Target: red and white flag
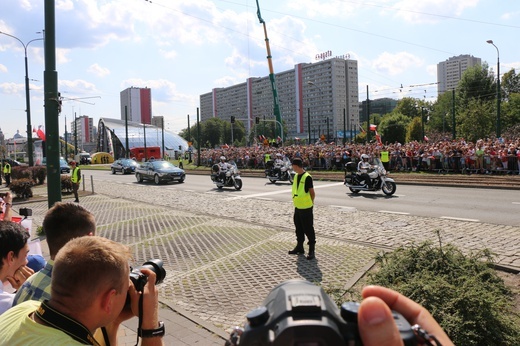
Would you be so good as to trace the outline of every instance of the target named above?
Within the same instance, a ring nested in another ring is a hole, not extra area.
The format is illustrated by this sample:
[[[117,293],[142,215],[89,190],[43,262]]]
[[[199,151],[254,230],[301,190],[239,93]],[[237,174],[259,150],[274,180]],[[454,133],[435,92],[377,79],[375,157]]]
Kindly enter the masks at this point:
[[[36,132],[37,136],[43,141],[47,140],[46,139],[45,133],[43,132],[42,127],[44,126],[40,125],[39,126],[37,131],[33,129],[33,132]]]
[[[369,126],[370,131],[376,131],[377,129],[377,125],[371,124],[370,123],[370,128]]]

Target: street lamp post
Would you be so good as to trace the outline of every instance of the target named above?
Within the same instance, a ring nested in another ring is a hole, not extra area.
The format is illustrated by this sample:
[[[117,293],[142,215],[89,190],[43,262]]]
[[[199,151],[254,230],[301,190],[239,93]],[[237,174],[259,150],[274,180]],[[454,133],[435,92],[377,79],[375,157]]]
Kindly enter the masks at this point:
[[[500,78],[500,69],[499,54],[499,50],[497,46],[493,43],[493,40],[486,40],[487,43],[492,45],[496,48],[497,52],[497,109],[496,130],[496,137],[499,138],[501,137],[501,126],[500,113],[501,99]]]
[[[33,159],[32,132],[30,105],[29,79],[28,76],[28,67],[27,48],[30,43],[39,40],[43,40],[43,38],[39,38],[28,41],[25,45],[19,38],[1,31],[0,33],[13,38],[17,40],[21,43],[24,48],[25,62],[25,83],[26,103],[27,125],[27,149],[29,161],[28,163],[30,167],[34,165]]]

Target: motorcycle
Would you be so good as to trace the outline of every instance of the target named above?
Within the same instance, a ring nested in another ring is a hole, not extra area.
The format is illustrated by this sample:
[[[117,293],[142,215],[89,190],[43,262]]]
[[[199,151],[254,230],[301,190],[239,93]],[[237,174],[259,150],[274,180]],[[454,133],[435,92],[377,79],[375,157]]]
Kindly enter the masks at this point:
[[[240,172],[237,167],[235,163],[230,163],[231,167],[224,171],[224,177],[222,178],[221,172],[220,168],[218,164],[214,164],[212,167],[211,179],[218,189],[222,189],[224,187],[233,187],[237,190],[240,190],[242,187],[242,181],[240,176]]]
[[[377,191],[381,190],[385,195],[390,196],[394,194],[396,190],[396,182],[391,178],[387,177],[387,173],[380,159],[376,158],[372,166],[372,171],[368,173],[372,183],[370,188],[366,183],[361,183],[364,181],[364,177],[357,171],[357,165],[353,162],[348,162],[345,166],[345,172],[344,185],[349,188],[351,192],[358,193],[361,191]]]
[[[288,181],[292,184],[295,173],[292,169],[292,163],[288,160],[284,160],[283,165],[281,166],[275,166],[272,160],[266,163],[265,175],[268,180],[272,183],[276,183],[278,181]]]

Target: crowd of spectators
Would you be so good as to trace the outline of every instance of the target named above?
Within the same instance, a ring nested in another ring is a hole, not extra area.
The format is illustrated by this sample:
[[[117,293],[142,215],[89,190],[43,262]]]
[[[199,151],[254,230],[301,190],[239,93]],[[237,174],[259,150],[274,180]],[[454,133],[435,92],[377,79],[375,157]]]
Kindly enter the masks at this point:
[[[380,158],[382,152],[388,152],[388,162],[384,164],[390,171],[440,171],[458,173],[502,174],[518,174],[520,170],[520,138],[512,139],[504,139],[480,139],[475,142],[466,141],[462,139],[454,140],[444,140],[433,143],[429,142],[389,143],[381,144],[376,142],[367,144],[347,143],[343,145],[320,143],[308,145],[293,144],[286,146],[271,146],[259,145],[251,147],[235,147],[201,150],[201,165],[210,166],[218,161],[219,157],[223,155],[230,161],[236,162],[239,168],[253,168],[260,169],[264,168],[267,159],[273,159],[278,152],[291,159],[297,156],[301,157],[307,169],[336,170],[342,170],[345,163],[351,161],[358,162],[362,154]]]

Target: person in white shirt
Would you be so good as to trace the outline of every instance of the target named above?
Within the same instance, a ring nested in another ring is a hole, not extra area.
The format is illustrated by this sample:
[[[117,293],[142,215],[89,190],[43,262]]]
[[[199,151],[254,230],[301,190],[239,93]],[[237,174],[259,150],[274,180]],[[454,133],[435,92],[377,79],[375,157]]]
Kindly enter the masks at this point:
[[[29,237],[29,233],[20,224],[9,221],[0,221],[0,311],[1,314],[8,310],[12,305],[15,294],[4,291],[4,283],[8,281],[14,289],[18,289],[23,284],[27,278],[33,274],[33,270],[27,267],[27,256],[29,252],[29,247],[27,241]]]

